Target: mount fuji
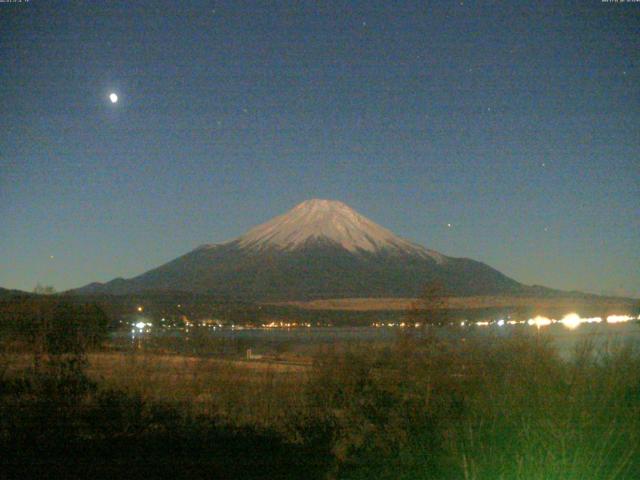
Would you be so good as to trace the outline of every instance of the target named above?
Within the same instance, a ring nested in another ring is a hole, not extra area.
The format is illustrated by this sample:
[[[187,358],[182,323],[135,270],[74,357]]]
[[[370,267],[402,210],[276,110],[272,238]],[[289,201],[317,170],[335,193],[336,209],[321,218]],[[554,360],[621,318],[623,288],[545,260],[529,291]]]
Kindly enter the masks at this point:
[[[205,293],[223,298],[257,301],[276,301],[363,297],[413,297],[418,295],[429,282],[440,282],[449,294],[457,296],[511,294],[525,293],[529,288],[483,263],[469,259],[449,257],[402,238],[365,217],[339,201],[313,199],[305,201],[287,212],[251,229],[243,235],[225,243],[204,245],[176,259],[131,279],[118,278],[106,283],[93,283],[71,292],[81,294],[130,294],[146,292],[184,292]]]

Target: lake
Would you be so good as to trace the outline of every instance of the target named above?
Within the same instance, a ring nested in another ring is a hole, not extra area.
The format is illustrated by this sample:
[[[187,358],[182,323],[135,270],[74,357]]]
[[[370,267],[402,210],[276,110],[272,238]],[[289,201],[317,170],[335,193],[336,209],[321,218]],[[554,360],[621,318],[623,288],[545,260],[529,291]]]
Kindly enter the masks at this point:
[[[159,339],[172,340],[187,344],[193,340],[214,339],[240,342],[249,348],[257,348],[282,344],[309,346],[333,343],[358,342],[382,342],[394,340],[399,334],[410,332],[420,335],[421,330],[410,327],[308,327],[286,328],[244,328],[240,327],[194,328],[188,330],[156,330],[124,332],[115,333],[113,338],[121,341],[127,338],[138,344]],[[547,338],[557,347],[563,356],[569,357],[580,342],[592,341],[597,348],[616,348],[629,345],[640,347],[640,321],[635,320],[627,322],[612,324],[604,322],[600,323],[585,323],[571,329],[560,323],[540,327],[526,324],[477,326],[473,325],[455,329],[446,327],[437,329],[437,335],[442,338],[483,338],[490,341],[522,334]]]

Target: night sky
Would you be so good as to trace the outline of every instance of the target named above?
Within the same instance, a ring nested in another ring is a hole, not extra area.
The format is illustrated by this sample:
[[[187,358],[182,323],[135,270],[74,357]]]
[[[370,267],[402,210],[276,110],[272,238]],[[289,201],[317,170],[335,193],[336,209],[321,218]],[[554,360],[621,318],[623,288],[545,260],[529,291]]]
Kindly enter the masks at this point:
[[[159,1],[61,2],[0,3],[0,287],[30,290],[39,282],[63,290],[92,282],[137,275],[203,244],[228,240],[310,198],[339,199],[399,235],[446,254],[480,259],[519,281],[559,288],[640,296],[640,3],[566,2],[495,2],[454,1],[415,2],[221,2]],[[116,104],[109,102],[112,91],[120,97]]]

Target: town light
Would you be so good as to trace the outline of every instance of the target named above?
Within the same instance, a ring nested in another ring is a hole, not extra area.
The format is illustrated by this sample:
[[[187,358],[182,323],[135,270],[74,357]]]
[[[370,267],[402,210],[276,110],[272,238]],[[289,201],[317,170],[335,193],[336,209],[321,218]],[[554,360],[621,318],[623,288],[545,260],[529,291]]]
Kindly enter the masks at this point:
[[[527,323],[530,325],[534,325],[538,328],[542,327],[543,326],[547,326],[551,324],[552,320],[546,317],[540,316],[536,316],[535,318],[529,319]]]

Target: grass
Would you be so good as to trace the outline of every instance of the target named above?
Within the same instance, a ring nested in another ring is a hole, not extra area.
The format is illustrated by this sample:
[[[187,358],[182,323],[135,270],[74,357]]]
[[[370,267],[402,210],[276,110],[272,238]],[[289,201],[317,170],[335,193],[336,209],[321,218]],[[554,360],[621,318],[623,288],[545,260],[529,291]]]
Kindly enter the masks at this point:
[[[595,348],[588,338],[580,344],[571,360],[563,359],[545,337],[477,338],[451,341],[402,335],[392,342],[321,346],[308,366],[172,355],[102,352],[80,357],[51,357],[35,365],[28,354],[5,354],[1,382],[0,448],[14,455],[4,455],[3,470],[17,474],[49,472],[49,477],[132,475],[231,478],[581,479],[640,479],[640,353],[630,347]],[[69,448],[78,448],[73,455],[68,461]]]
[[[302,366],[267,362],[253,362],[172,355],[117,353],[96,353],[89,355],[88,376],[106,387],[138,396],[149,402],[166,402],[177,405],[191,414],[203,414],[224,418],[227,423],[237,426],[248,425],[277,428],[281,423],[280,418],[300,403],[309,369]]]

